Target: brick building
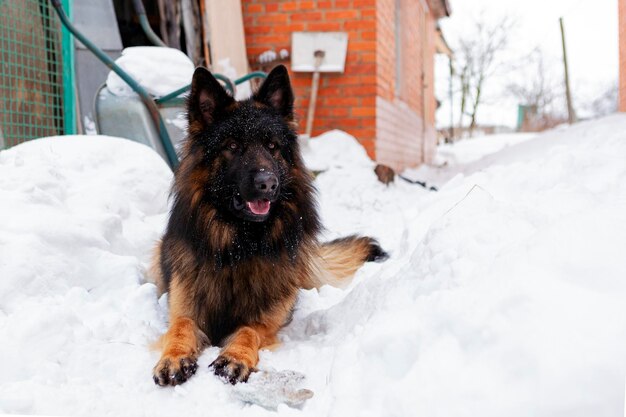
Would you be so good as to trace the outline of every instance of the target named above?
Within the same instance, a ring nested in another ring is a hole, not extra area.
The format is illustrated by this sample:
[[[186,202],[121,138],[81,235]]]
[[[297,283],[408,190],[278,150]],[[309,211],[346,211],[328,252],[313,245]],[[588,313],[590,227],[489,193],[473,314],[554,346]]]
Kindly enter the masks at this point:
[[[313,135],[335,128],[347,131],[358,139],[373,159],[399,169],[430,161],[436,146],[434,80],[434,57],[440,34],[437,30],[437,20],[450,14],[447,0],[309,0],[280,1],[275,0],[242,0],[248,58],[253,68],[259,54],[269,49],[290,49],[291,33],[297,31],[346,31],[349,36],[345,72],[341,74],[323,74],[320,84],[316,109]],[[296,95],[300,125],[304,127],[311,81],[311,73],[291,73]]]
[[[619,0],[619,111],[626,112],[626,0]]]

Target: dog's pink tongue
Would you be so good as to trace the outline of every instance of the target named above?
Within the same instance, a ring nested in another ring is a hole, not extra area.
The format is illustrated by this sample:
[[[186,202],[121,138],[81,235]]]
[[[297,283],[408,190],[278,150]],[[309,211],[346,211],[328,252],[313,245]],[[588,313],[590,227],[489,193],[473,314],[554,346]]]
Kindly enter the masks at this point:
[[[261,200],[257,200],[249,202],[246,203],[248,207],[251,212],[257,215],[264,215],[268,213],[270,208],[270,201],[265,199]]]

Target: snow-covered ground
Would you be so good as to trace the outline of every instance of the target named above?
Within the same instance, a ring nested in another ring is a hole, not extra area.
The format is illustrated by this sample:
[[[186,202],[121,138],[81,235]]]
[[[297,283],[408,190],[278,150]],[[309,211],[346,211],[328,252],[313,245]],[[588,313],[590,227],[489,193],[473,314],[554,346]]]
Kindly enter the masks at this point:
[[[416,169],[408,169],[403,174],[408,178],[423,181],[427,178],[430,185],[442,186],[457,174],[471,172],[473,164],[479,170],[485,165],[479,161],[484,157],[498,152],[506,148],[526,141],[536,136],[536,133],[514,133],[512,134],[498,134],[468,139],[462,139],[453,144],[443,144],[439,146],[432,165],[422,165]]]
[[[282,333],[283,346],[261,354],[260,369],[295,370],[307,376],[302,386],[316,393],[300,410],[280,405],[277,414],[298,416],[612,416],[623,415],[626,364],[626,116],[615,116],[524,139],[497,152],[489,136],[446,148],[437,159],[443,166],[410,173],[442,187],[435,193],[400,180],[388,187],[376,182],[372,163],[350,137],[336,131],[312,141],[305,158],[315,168],[327,170],[316,178],[327,238],[355,232],[375,235],[393,255],[385,264],[366,264],[346,291],[327,287],[301,293],[294,320]],[[101,137],[70,137],[34,141],[0,153],[0,353],[4,363],[0,378],[0,412],[60,415],[118,416],[227,415],[257,416],[277,413],[237,400],[232,386],[223,384],[206,368],[219,352],[211,347],[201,356],[199,372],[185,385],[159,389],[151,380],[151,370],[159,355],[149,345],[166,329],[166,299],[157,300],[154,285],[141,283],[152,242],[162,231],[167,213],[167,193],[172,174],[153,151],[128,141]]]

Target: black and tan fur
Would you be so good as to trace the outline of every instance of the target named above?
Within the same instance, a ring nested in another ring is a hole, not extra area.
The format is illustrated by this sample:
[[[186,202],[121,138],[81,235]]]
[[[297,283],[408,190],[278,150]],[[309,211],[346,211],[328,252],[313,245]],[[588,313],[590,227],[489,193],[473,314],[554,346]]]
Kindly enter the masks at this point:
[[[221,353],[211,366],[215,373],[234,383],[246,380],[257,364],[259,349],[277,343],[277,332],[289,322],[299,289],[317,287],[325,282],[337,285],[350,276],[365,262],[384,259],[387,255],[372,238],[352,236],[321,245],[316,238],[320,228],[311,176],[304,166],[299,152],[293,117],[293,96],[286,68],[278,66],[251,99],[239,102],[232,99],[206,69],[198,68],[194,74],[188,105],[189,134],[173,184],[173,206],[166,232],[157,248],[151,274],[161,291],[169,293],[170,327],[161,339],[162,355],[154,370],[154,381],[160,385],[175,385],[186,381],[197,369],[197,359],[203,348],[210,344],[222,347]],[[271,172],[273,177],[270,211],[262,216],[235,208],[247,203],[244,195],[251,186],[254,192],[264,192],[256,182],[259,172]]]

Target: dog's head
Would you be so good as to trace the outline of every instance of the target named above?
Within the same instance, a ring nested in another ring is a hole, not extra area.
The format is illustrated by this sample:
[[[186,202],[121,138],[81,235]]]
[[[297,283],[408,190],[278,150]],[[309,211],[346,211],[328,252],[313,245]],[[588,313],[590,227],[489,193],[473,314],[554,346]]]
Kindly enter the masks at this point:
[[[290,184],[293,180],[294,171],[301,168],[296,134],[293,127],[293,104],[294,98],[287,71],[284,66],[278,66],[270,73],[257,92],[248,100],[237,102],[205,68],[196,69],[188,102],[188,110],[190,142],[187,146],[187,154],[193,154],[197,161],[196,165],[201,165],[205,183],[204,196],[225,217],[253,222],[264,222],[271,218],[290,194]]]

